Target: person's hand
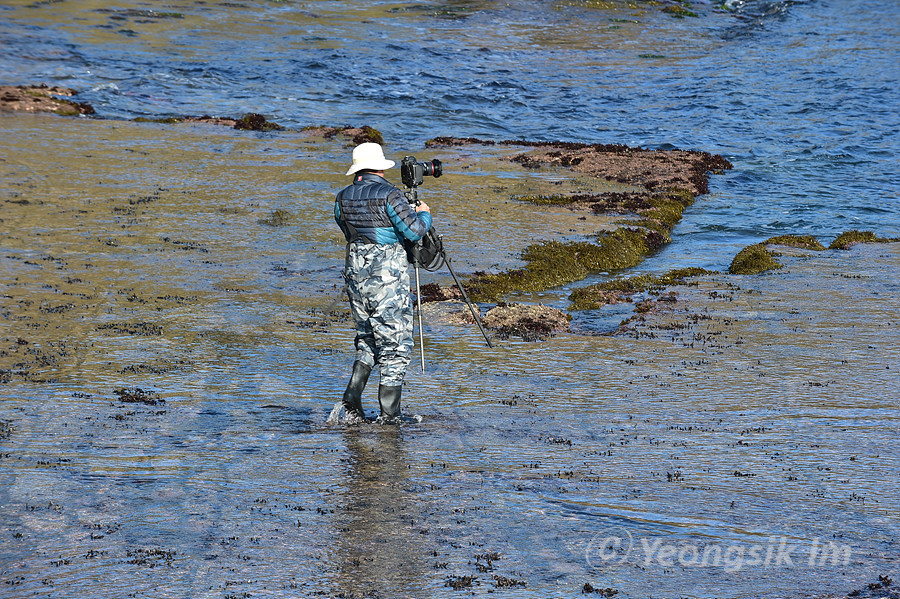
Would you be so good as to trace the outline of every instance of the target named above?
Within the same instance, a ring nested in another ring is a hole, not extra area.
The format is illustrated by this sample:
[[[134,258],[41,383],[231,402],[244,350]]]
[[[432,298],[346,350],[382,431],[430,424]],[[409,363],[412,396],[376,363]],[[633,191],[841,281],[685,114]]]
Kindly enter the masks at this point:
[[[428,205],[424,202],[420,201],[419,205],[415,208],[417,213],[422,211],[429,212],[430,214],[430,209]]]

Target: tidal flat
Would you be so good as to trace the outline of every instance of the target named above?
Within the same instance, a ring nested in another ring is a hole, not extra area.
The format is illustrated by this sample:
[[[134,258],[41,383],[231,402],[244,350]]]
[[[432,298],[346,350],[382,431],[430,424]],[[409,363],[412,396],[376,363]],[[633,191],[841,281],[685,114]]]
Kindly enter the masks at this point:
[[[425,318],[426,373],[410,368],[404,409],[422,422],[398,427],[325,425],[349,375],[353,330],[340,288],[344,245],[330,213],[334,193],[345,181],[348,140],[234,130],[201,123],[168,124],[3,114],[0,123],[10,142],[1,149],[0,228],[3,273],[0,309],[0,571],[3,597],[433,597],[458,596],[567,597],[585,596],[801,597],[894,596],[898,575],[900,439],[900,243],[863,243],[831,251],[779,248],[781,268],[758,275],[701,274],[636,307],[634,301],[573,313],[570,331],[536,342],[510,337],[489,350],[475,327]],[[386,141],[391,154],[444,159],[445,177],[428,181],[419,193],[432,207],[457,271],[463,276],[522,268],[524,248],[549,240],[577,241],[621,226],[624,215],[588,213],[516,199],[529,194],[635,192],[632,185],[586,179],[555,168],[527,169],[506,159],[508,147],[399,148]],[[569,287],[513,294],[515,301],[568,308]],[[422,279],[448,287],[446,270]],[[371,389],[363,398],[370,412],[378,407]]]

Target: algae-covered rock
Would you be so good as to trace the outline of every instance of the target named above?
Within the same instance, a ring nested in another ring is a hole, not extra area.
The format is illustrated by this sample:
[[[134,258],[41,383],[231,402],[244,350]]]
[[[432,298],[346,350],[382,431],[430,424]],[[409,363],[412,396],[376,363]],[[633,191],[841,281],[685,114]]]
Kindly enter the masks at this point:
[[[625,227],[596,234],[596,242],[586,241],[565,242],[550,240],[528,246],[522,253],[525,267],[501,273],[476,273],[465,285],[471,296],[478,301],[499,301],[505,294],[518,291],[537,292],[583,279],[591,272],[617,270],[636,266],[647,256],[671,241],[671,232],[697,194],[708,193],[708,174],[733,167],[724,157],[702,152],[678,150],[651,150],[618,145],[516,140],[497,142],[472,138],[439,137],[426,142],[427,147],[480,144],[519,146],[518,151],[503,158],[528,169],[565,168],[584,180],[594,179],[634,188],[593,193],[524,193],[513,198],[538,205],[566,206],[574,210],[589,210],[595,213],[631,213],[641,218]]]
[[[462,145],[500,145],[517,146],[531,149],[510,155],[507,159],[529,169],[541,169],[544,165],[567,167],[574,172],[643,188],[649,191],[677,189],[686,190],[695,195],[708,193],[708,172],[717,173],[734,167],[725,157],[704,152],[674,149],[670,150],[654,150],[617,144],[589,144],[576,142],[509,140],[500,142],[470,138],[437,137],[426,142],[426,147]]]
[[[500,304],[487,312],[482,320],[485,327],[494,331],[501,337],[517,336],[527,340],[542,340],[556,333],[568,330],[570,316],[560,310],[540,304],[536,305],[514,304]]]
[[[620,290],[615,290],[605,289],[598,285],[593,285],[573,291],[569,298],[572,310],[595,310],[607,305],[611,305],[631,301],[631,296]]]
[[[436,283],[428,283],[420,287],[421,295],[420,299],[421,303],[436,302],[462,299],[462,295],[459,289],[455,286],[447,287],[443,287]]]
[[[592,271],[624,269],[639,264],[645,256],[658,246],[658,233],[641,229],[622,228],[612,231],[605,231],[597,235],[597,243],[548,241],[529,246],[522,252],[522,258],[527,264],[523,268],[501,273],[477,273],[464,285],[474,301],[497,301],[508,293],[516,291],[534,292],[541,291],[583,279]]]
[[[848,249],[853,245],[857,243],[885,243],[899,241],[900,239],[892,238],[883,238],[879,237],[870,231],[849,230],[841,234],[830,244],[828,249]]]
[[[781,268],[782,266],[775,258],[774,254],[766,248],[765,244],[759,243],[747,247],[741,250],[734,258],[729,268],[730,274],[756,274]]]
[[[239,130],[268,131],[285,131],[284,127],[276,123],[268,121],[263,115],[256,113],[247,113],[235,122],[233,128]]]
[[[342,127],[335,127],[323,125],[303,127],[302,131],[308,135],[315,136],[319,136],[325,139],[331,139],[339,135],[349,139],[353,145],[357,145],[368,142],[384,144],[383,137],[380,131],[370,126],[366,125],[359,127],[354,127],[349,125]]]
[[[814,237],[810,235],[783,235],[769,238],[761,244],[766,245],[777,245],[819,251],[825,250],[825,247]]]

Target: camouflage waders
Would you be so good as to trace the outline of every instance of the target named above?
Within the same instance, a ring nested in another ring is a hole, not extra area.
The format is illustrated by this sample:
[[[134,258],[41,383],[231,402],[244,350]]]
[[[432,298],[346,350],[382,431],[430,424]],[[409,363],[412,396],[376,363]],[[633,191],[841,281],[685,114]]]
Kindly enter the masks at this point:
[[[409,286],[408,261],[404,247],[401,243],[382,244],[350,243],[346,260],[345,275],[351,312],[356,322],[356,360],[370,367],[380,364],[380,386],[397,387],[402,385],[410,361],[414,343],[413,336],[413,307]]]

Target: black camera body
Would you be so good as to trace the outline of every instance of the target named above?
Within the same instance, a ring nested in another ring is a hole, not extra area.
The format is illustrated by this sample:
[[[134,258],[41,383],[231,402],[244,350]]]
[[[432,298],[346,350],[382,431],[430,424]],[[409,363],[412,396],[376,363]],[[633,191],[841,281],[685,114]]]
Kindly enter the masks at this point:
[[[423,182],[423,176],[432,176],[436,178],[442,176],[442,164],[440,160],[434,158],[430,161],[418,162],[414,156],[405,156],[401,161],[401,178],[403,183],[406,187],[413,188],[420,186]]]

